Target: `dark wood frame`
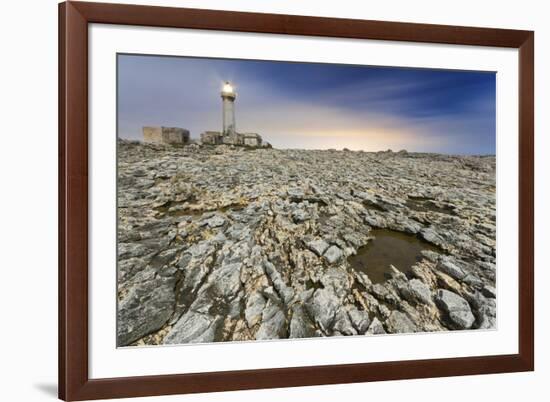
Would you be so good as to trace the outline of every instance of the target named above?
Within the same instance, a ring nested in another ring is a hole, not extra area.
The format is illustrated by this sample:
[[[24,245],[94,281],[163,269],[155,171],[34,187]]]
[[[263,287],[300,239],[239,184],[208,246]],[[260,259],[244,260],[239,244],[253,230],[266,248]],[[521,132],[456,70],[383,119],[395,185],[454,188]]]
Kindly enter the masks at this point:
[[[75,2],[59,4],[59,398],[66,400],[78,400],[298,386],[495,373],[534,371],[534,102],[534,32],[528,31],[357,20],[144,6]],[[519,354],[507,355],[304,367],[101,379],[89,379],[88,367],[88,28],[89,23],[98,23],[300,35],[505,47],[519,49],[519,247]]]

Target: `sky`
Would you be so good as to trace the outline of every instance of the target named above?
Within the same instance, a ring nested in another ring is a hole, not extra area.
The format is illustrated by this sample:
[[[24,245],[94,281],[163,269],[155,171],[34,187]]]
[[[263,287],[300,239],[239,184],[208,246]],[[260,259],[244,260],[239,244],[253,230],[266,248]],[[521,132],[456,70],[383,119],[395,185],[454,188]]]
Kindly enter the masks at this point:
[[[496,74],[492,72],[465,71],[307,63],[133,55],[118,55],[118,137],[128,139],[142,139],[142,126],[182,127],[189,130],[192,138],[199,138],[202,131],[221,131],[222,115],[220,91],[224,81],[231,81],[236,91],[235,111],[237,132],[257,132],[276,148],[322,149],[333,148],[372,151],[405,149],[411,152],[434,152],[450,154],[495,154],[496,140]]]

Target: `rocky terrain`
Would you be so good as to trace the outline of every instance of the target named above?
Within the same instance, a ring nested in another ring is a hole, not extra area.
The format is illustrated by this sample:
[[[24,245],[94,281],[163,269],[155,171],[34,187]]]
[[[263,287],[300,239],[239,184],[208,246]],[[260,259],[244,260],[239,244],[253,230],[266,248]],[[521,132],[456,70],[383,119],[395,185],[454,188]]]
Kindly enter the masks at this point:
[[[495,157],[467,157],[387,151],[375,153],[328,150],[322,151],[232,148],[192,145],[180,148],[118,140],[118,346],[354,335],[496,328],[496,260]],[[372,232],[386,229],[408,234],[415,240],[430,244],[411,267],[393,267],[390,256],[383,281],[369,278],[369,260],[359,269],[352,260],[364,247],[377,246]]]

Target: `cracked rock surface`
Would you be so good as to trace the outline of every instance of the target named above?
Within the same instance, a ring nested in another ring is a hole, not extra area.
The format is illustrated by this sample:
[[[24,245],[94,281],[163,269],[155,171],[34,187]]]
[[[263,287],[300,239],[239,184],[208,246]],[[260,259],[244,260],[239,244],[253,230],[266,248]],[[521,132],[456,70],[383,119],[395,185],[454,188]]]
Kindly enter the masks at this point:
[[[496,328],[496,255],[495,158],[412,153],[252,149],[192,145],[180,148],[118,140],[118,314],[117,337],[119,346],[359,335]],[[388,263],[386,280],[374,284],[366,271],[351,265],[350,258],[373,240],[372,229],[385,229],[408,234],[435,247],[424,251],[405,274]]]

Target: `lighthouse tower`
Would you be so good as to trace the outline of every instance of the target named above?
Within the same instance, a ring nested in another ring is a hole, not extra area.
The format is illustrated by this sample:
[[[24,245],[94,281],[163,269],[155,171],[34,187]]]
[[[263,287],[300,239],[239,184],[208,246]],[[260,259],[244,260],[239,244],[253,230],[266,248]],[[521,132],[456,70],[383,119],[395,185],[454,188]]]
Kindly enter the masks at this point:
[[[262,137],[256,133],[238,133],[236,129],[235,114],[235,108],[234,103],[236,99],[236,94],[234,88],[227,80],[223,85],[221,92],[222,103],[223,123],[222,132],[216,131],[206,131],[200,134],[201,143],[206,145],[222,145],[250,147],[262,147],[271,148],[270,144],[262,141]]]
[[[225,82],[222,89],[221,94],[222,101],[223,123],[223,130],[222,132],[224,136],[231,136],[236,134],[235,113],[235,109],[234,102],[236,98],[236,94],[233,87],[229,82]]]

